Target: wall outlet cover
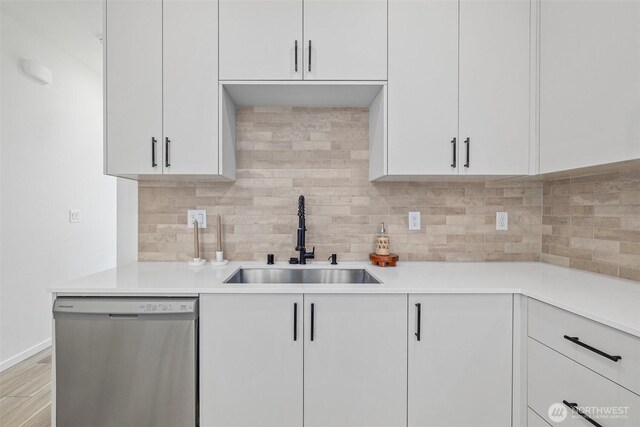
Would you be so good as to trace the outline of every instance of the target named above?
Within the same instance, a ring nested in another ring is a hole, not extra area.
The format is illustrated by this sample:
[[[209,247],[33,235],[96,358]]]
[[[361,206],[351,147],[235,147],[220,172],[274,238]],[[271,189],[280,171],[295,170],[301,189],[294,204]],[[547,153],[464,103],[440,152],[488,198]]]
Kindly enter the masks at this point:
[[[508,229],[508,212],[497,212],[496,215],[496,230],[503,231],[509,230]]]
[[[421,212],[418,211],[414,212],[409,212],[409,230],[420,230],[421,228],[421,222],[420,213]]]
[[[79,210],[69,210],[69,222],[72,223],[80,223],[81,221],[81,215]]]
[[[207,219],[206,210],[188,210],[188,219],[187,217],[188,228],[193,228],[194,220],[198,219],[198,228],[201,229],[206,228],[207,223],[206,220]]]

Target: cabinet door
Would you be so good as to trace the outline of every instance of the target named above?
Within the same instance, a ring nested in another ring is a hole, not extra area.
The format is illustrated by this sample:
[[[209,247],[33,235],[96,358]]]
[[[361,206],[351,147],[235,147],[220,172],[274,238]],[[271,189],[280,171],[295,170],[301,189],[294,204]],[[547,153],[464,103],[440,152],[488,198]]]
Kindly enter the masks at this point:
[[[274,427],[303,426],[303,347],[302,320],[303,300],[302,295],[264,295],[246,294],[240,295],[201,295],[200,304],[200,424],[204,427],[226,426],[241,427],[270,426]]]
[[[530,56],[530,0],[460,0],[460,7],[459,123],[460,151],[460,173],[478,175],[524,175],[529,173],[529,128],[530,98],[529,94]],[[467,164],[467,149],[469,154]]]
[[[305,344],[304,427],[371,427],[378,426],[383,427],[406,426],[406,368],[407,364],[406,319],[406,295],[305,295]]]
[[[408,426],[469,427],[511,427],[512,355],[512,295],[409,295],[408,394]]]
[[[316,80],[387,80],[387,0],[304,0],[304,50],[305,54],[304,71],[304,78]]]
[[[458,0],[389,0],[389,76],[388,89],[389,93],[388,124],[388,175],[436,175],[457,174],[459,162],[453,158],[457,144],[458,122]]]
[[[640,2],[623,0],[601,1],[582,0],[578,1],[545,0],[541,2],[540,31],[540,172],[544,173],[640,158],[640,61]]]
[[[218,174],[218,45],[217,41],[218,9],[217,0],[163,0],[163,57],[164,155],[163,167],[164,173],[183,174]]]
[[[219,15],[220,80],[298,80],[302,78],[302,42],[302,22],[303,4],[302,0],[220,0]],[[297,44],[297,68],[296,72],[296,42]]]
[[[105,88],[106,96],[106,173],[117,175],[153,174],[162,173],[162,0],[106,0],[106,68]],[[155,149],[155,162],[152,156]]]

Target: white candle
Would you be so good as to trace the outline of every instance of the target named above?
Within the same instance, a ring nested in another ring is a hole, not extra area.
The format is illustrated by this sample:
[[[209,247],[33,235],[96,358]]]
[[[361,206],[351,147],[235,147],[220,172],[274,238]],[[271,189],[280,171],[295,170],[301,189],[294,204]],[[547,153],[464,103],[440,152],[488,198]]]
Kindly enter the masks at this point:
[[[221,221],[221,215],[217,213],[217,252],[221,252],[222,250],[222,240]]]

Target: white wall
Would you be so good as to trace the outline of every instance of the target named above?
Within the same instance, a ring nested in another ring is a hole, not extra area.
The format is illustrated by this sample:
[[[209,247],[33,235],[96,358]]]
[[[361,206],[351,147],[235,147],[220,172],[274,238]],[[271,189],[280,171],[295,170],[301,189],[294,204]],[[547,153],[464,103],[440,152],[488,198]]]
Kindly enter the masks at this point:
[[[99,72],[51,42],[52,38],[43,37],[5,10],[1,15],[0,181],[0,237],[0,369],[8,367],[49,342],[51,329],[51,299],[44,289],[64,281],[116,266],[116,179],[102,175],[102,120],[102,78]],[[29,78],[20,69],[19,58],[37,60],[52,70],[54,83],[44,86]],[[81,223],[72,225],[68,219],[68,209],[80,209]]]
[[[117,265],[124,265],[138,260],[138,182],[130,180],[118,178],[117,189]]]

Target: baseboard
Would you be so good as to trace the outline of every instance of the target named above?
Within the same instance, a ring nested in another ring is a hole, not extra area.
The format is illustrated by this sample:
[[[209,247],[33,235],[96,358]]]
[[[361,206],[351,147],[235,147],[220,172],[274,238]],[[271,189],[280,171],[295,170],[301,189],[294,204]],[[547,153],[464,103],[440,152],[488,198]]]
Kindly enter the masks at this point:
[[[0,362],[0,372],[1,372],[23,361],[37,353],[51,346],[51,338],[44,341],[14,356],[4,361]]]

